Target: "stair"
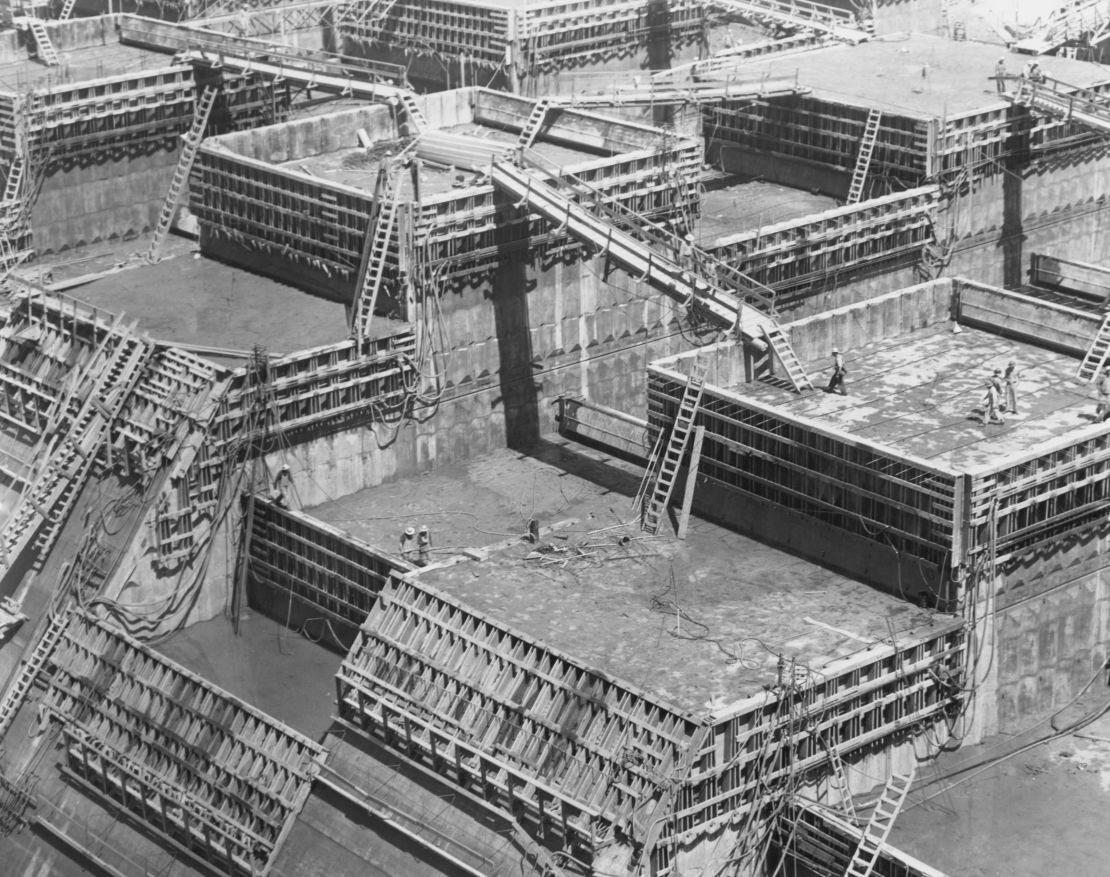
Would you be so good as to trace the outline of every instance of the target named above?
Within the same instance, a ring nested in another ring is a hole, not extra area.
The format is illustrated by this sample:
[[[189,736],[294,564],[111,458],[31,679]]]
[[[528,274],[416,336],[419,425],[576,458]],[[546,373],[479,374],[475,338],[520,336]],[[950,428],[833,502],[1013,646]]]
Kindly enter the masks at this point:
[[[213,87],[206,87],[196,105],[192,125],[183,139],[183,148],[160,214],[147,255],[148,262],[156,262],[161,248],[171,226],[176,207],[189,176],[217,95],[217,89]]]
[[[854,855],[845,873],[845,877],[870,877],[882,846],[885,842],[902,807],[912,783],[916,769],[915,764],[907,775],[891,774],[885,786],[878,802],[864,831]]]
[[[414,130],[409,133],[418,135],[429,129],[430,125],[420,109],[415,97],[415,95],[406,92],[402,94],[400,99],[408,118],[408,121]]]
[[[363,255],[359,288],[353,313],[354,319],[353,330],[356,338],[364,339],[368,336],[378,295],[383,282],[388,254],[401,198],[404,181],[390,181],[390,172],[383,168],[379,179],[377,209],[372,228],[367,237],[367,247]]]
[[[701,399],[704,386],[703,370],[689,377],[666,448],[659,462],[659,474],[650,498],[643,512],[642,529],[652,535],[656,535],[672,494],[678,471],[687,447],[691,430]]]
[[[534,104],[532,110],[521,131],[518,144],[522,148],[528,148],[532,146],[547,116],[551,106],[550,98],[542,98]]]
[[[58,19],[60,21],[64,21],[70,18],[75,7],[76,0],[65,0],[64,4],[59,14]]]
[[[806,389],[813,389],[813,386],[804,367],[798,358],[787,335],[778,323],[772,323],[763,327],[764,335],[770,348],[781,363],[795,391],[800,392]]]
[[[55,48],[52,43],[42,20],[32,17],[26,17],[21,19],[12,19],[15,24],[25,23],[33,35],[37,48],[39,58],[48,66],[56,66],[60,64],[60,59]]]
[[[875,146],[882,114],[880,110],[871,109],[868,115],[846,203],[855,205],[861,201]]]
[[[11,684],[0,701],[0,740],[4,737],[29,690],[44,667],[68,624],[71,610],[66,609],[60,613],[49,622],[34,648],[31,655],[17,672]]]
[[[1110,355],[1110,312],[1108,312],[1102,322],[1091,345],[1088,349],[1077,370],[1077,378],[1090,382],[1101,371]]]

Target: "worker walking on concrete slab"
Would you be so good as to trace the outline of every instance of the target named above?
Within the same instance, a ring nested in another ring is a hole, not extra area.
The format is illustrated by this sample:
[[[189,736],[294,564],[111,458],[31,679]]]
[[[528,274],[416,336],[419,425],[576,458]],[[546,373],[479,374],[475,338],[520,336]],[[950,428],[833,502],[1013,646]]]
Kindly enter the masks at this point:
[[[402,559],[412,564],[416,555],[416,548],[417,542],[415,529],[410,526],[405,529],[400,539],[400,552]]]
[[[1005,91],[1005,83],[1007,74],[1005,58],[1001,57],[996,64],[994,77],[996,81],[997,92],[1001,93]]]
[[[832,349],[833,363],[833,373],[825,390],[826,394],[836,392],[841,395],[847,395],[844,378],[846,374],[846,370],[843,358],[838,348]]]
[[[1016,372],[1016,365],[1014,360],[1010,360],[1003,375],[1004,387],[1004,403],[1002,407],[1003,412],[1017,414],[1016,387],[1016,381],[1018,376]]]
[[[430,558],[430,550],[432,544],[429,529],[427,525],[421,525],[417,537],[417,550],[418,554],[417,561],[418,565],[422,567],[428,565]]]

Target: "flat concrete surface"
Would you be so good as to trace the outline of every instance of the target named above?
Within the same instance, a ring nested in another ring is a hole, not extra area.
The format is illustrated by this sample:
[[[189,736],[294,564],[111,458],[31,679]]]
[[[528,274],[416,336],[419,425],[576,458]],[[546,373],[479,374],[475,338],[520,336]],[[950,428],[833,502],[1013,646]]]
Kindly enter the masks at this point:
[[[929,623],[930,616],[905,601],[712,524],[692,519],[687,541],[679,542],[665,524],[660,537],[646,537],[634,522],[631,506],[641,476],[634,467],[554,437],[523,453],[505,450],[473,461],[359,493],[308,511],[388,551],[396,551],[402,528],[427,522],[432,532],[435,560],[447,559],[463,547],[497,545],[486,558],[423,572],[421,579],[476,609],[601,671],[626,680],[686,710],[702,711],[757,692],[776,681],[778,654],[814,667],[861,649],[897,632]],[[519,540],[533,515],[549,530],[534,547]]]
[[[1104,717],[1079,732],[1101,739],[1068,736],[1011,756],[1020,747],[1052,732],[1048,722],[1041,722],[1025,735],[991,738],[983,744],[942,756],[937,764],[923,767],[891,834],[890,843],[953,877],[1036,877],[1059,874],[1071,877],[1104,877],[1108,872],[1105,837],[1110,814],[1110,717]],[[1106,687],[1099,682],[1090,696],[1058,716],[1056,727],[1067,727],[1075,718],[1106,703]]]
[[[317,625],[308,622],[304,631],[291,631],[263,615],[247,609],[241,621],[239,635],[235,635],[230,621],[221,617],[189,627],[156,647],[160,653],[313,740],[319,740],[330,725],[335,709],[335,677],[343,656],[311,641],[320,635]]]
[[[1008,103],[999,97],[993,75],[998,58],[1006,56],[1008,73],[1017,75],[1030,56],[1008,53],[1002,47],[985,43],[949,40],[922,34],[894,34],[855,46],[839,45],[743,65],[744,76],[766,76],[771,79],[796,75],[800,86],[811,88],[815,97],[865,106],[916,117],[951,116],[1000,108]],[[1110,71],[1097,65],[1058,57],[1038,58],[1046,75],[1073,85],[1088,86],[1110,80]]]
[[[822,392],[831,374],[831,357],[805,364],[816,389],[799,395],[783,387],[760,382],[740,386],[736,392],[865,438],[954,469],[964,470],[1002,462],[1006,457],[1062,437],[1070,430],[1091,425],[1096,404],[1093,387],[1074,378],[1078,362],[1075,358],[980,330],[964,329],[958,335],[948,331],[928,331],[843,351],[847,373],[847,396]],[[988,381],[994,369],[1004,370],[1011,359],[1016,361],[1018,414],[1005,413],[1005,424],[981,425],[981,414]]]
[[[276,165],[284,168],[304,171],[332,182],[373,192],[383,156],[379,148],[366,149],[355,147],[299,158]],[[486,174],[424,162],[420,179],[422,193],[426,195],[442,195],[455,189],[489,182]],[[484,151],[492,146],[508,151],[518,143],[519,134],[476,124],[464,124],[441,129],[447,133],[472,137],[475,141],[475,149]],[[595,153],[577,150],[555,144],[538,141],[531,148],[543,158],[559,166],[571,166],[597,157]],[[329,106],[329,111],[334,112],[337,108]]]
[[[696,237],[702,245],[710,244],[719,238],[830,210],[840,206],[839,202],[831,197],[764,181],[739,179],[734,183],[707,191],[702,201],[702,214],[697,224]]]
[[[114,43],[59,52],[60,66],[49,67],[39,60],[29,58],[0,64],[0,89],[22,94],[31,88],[42,90],[148,70],[164,69],[172,66],[172,58],[168,55],[130,46]],[[34,42],[28,34],[28,43]]]
[[[68,291],[70,296],[139,321],[139,330],[155,339],[249,352],[258,343],[273,356],[343,340],[349,335],[344,304],[315,296],[269,278],[200,256],[178,255],[153,265],[145,264],[116,273]]]

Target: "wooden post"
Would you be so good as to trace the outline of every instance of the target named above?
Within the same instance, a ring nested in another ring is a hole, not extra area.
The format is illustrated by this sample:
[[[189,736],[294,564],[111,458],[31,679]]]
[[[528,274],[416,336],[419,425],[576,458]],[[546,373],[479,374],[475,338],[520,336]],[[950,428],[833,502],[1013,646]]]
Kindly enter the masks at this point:
[[[698,425],[695,429],[687,473],[684,497],[678,523],[677,536],[680,540],[685,540],[686,532],[691,510],[695,484],[700,462],[701,453],[705,430],[704,425]]]

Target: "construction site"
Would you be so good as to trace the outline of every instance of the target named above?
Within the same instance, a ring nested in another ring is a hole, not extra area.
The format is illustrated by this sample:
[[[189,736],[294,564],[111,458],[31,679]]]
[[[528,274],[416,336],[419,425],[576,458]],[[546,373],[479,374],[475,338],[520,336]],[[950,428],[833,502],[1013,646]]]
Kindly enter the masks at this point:
[[[979,0],[140,0],[32,0],[0,15],[0,847],[10,875],[298,877],[921,877],[1106,873],[1098,841],[1110,808],[1110,74],[1107,0]]]

